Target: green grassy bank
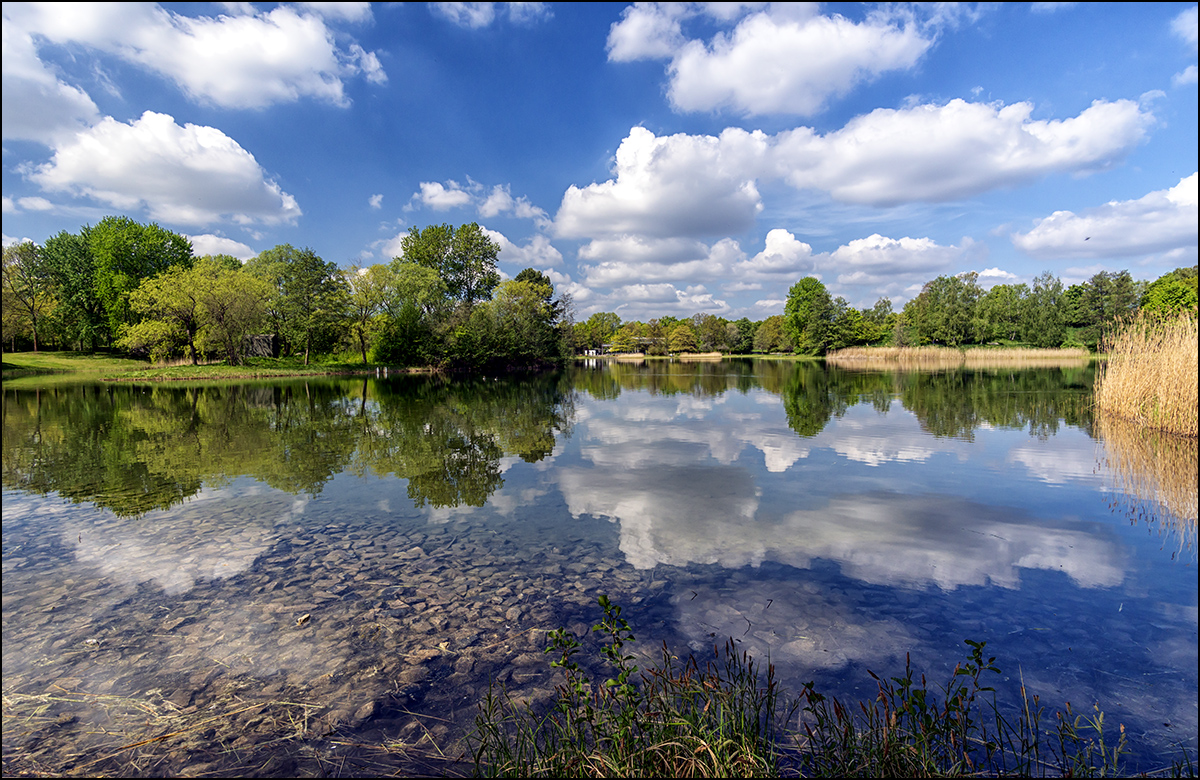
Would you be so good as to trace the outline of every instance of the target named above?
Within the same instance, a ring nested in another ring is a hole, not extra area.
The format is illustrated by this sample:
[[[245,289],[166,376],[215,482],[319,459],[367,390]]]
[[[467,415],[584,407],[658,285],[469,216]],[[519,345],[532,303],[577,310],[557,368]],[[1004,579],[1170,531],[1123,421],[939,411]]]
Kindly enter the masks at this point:
[[[430,371],[432,369],[403,369],[387,368],[381,365],[344,361],[335,357],[326,362],[313,361],[307,366],[299,357],[277,358],[249,358],[241,365],[234,366],[224,362],[195,365],[185,362],[157,366],[146,361],[108,355],[73,352],[17,352],[4,354],[2,367],[4,380],[37,375],[74,374],[90,378],[115,381],[208,380],[367,374],[386,369],[389,373]]]

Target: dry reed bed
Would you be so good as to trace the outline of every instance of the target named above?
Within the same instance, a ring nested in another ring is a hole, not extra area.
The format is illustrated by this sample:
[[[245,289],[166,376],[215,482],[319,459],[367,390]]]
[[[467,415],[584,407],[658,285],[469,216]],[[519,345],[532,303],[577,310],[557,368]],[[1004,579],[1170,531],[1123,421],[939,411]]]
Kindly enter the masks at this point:
[[[1090,355],[1086,349],[992,348],[959,349],[948,347],[925,346],[921,347],[852,347],[830,353],[825,357],[828,363],[844,368],[938,369],[967,367],[972,368],[1018,368],[1081,367],[1087,365]]]
[[[1168,319],[1141,312],[1132,319],[1118,326],[1102,342],[1103,351],[1108,353],[1108,359],[1096,370],[1095,403],[1098,411],[1118,416],[1149,427],[1175,434],[1196,437],[1198,430],[1197,375],[1197,319],[1195,313],[1184,313]]]

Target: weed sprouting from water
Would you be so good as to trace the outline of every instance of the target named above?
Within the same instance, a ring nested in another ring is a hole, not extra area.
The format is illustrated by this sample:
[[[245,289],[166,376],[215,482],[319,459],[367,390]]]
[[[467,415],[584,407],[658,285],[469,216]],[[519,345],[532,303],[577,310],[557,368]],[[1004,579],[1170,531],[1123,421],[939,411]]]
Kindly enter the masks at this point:
[[[813,682],[806,683],[795,702],[784,702],[769,662],[764,676],[759,664],[730,640],[703,665],[693,656],[682,662],[663,646],[661,665],[640,671],[625,648],[635,637],[619,606],[600,596],[605,618],[592,629],[607,639],[600,653],[610,676],[595,686],[575,658],[583,645],[565,628],[549,633],[552,665],[566,673],[552,704],[544,712],[514,701],[504,688],[490,687],[469,738],[477,776],[619,777],[636,776],[702,777],[803,776],[954,777],[988,775],[1101,777],[1121,775],[1128,746],[1123,724],[1112,742],[1098,704],[1090,715],[1076,714],[1069,704],[1046,725],[1040,700],[1021,687],[1021,706],[1014,719],[1001,713],[989,677],[1001,671],[985,653],[986,643],[967,640],[968,658],[956,666],[948,683],[933,691],[907,660],[903,674],[886,680],[870,672],[879,687],[875,700],[851,706],[817,692]],[[1182,760],[1156,774],[1195,777],[1195,758],[1185,749]],[[795,730],[787,727],[798,714]]]
[[[738,654],[731,643],[702,668],[693,656],[682,663],[663,646],[661,666],[640,673],[624,647],[635,638],[619,607],[603,596],[599,598],[606,617],[592,629],[608,638],[600,652],[612,675],[594,687],[575,658],[582,644],[565,628],[551,632],[549,652],[558,656],[551,665],[565,671],[566,681],[556,686],[556,703],[545,714],[515,704],[504,690],[490,689],[477,717],[472,749],[477,773],[489,776],[611,777],[616,776],[726,777],[779,776],[782,754],[775,727],[780,705],[773,667],[768,666],[765,683],[760,684],[759,666],[747,653]]]

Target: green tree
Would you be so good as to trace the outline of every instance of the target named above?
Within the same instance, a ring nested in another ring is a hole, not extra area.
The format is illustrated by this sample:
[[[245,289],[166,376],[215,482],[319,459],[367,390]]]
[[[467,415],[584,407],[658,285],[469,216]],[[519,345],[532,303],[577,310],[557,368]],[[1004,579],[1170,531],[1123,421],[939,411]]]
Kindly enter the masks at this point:
[[[78,235],[63,231],[47,240],[42,248],[42,259],[57,302],[54,317],[60,324],[65,338],[75,344],[79,350],[94,349],[109,340],[108,318],[95,286],[95,260],[89,248],[88,235],[91,229],[85,227]]]
[[[754,337],[756,329],[755,323],[744,317],[733,323],[737,329],[738,333],[736,341],[731,342],[731,352],[734,354],[750,354],[754,349]]]
[[[163,361],[173,357],[179,347],[186,346],[192,365],[199,364],[196,343],[196,337],[203,323],[201,298],[205,277],[199,270],[200,262],[191,268],[178,265],[144,281],[128,295],[130,310],[137,321],[123,326],[117,345],[131,351],[146,350],[153,361]]]
[[[890,299],[881,296],[871,308],[861,310],[861,331],[862,343],[869,344],[877,344],[884,341],[890,337],[892,323],[895,317]]]
[[[690,324],[680,323],[670,330],[668,338],[668,347],[670,351],[675,353],[688,352],[695,352],[697,349],[697,336]]]
[[[629,353],[637,351],[638,344],[636,340],[638,336],[638,331],[636,327],[636,323],[626,323],[619,328],[612,336],[610,344],[609,351],[613,353]]]
[[[981,343],[1000,339],[1012,341],[1019,340],[1023,334],[1022,318],[1029,290],[1024,283],[1015,285],[996,285],[980,299],[977,309],[978,316],[977,337]]]
[[[955,276],[940,276],[926,284],[917,298],[913,311],[913,323],[917,329],[920,342],[957,346],[975,340],[976,307],[981,293],[977,283],[977,274],[972,272]]]
[[[303,348],[305,366],[309,364],[312,352],[328,347],[332,343],[337,325],[345,320],[347,287],[336,265],[322,260],[310,247],[299,250],[285,243],[265,251],[246,265],[248,269],[271,286],[272,292],[268,297],[268,314],[277,333],[283,340],[286,353]]]
[[[1169,314],[1177,312],[1197,309],[1197,277],[1195,268],[1181,268],[1164,275],[1148,285],[1140,299],[1140,306],[1144,309]]]
[[[621,325],[621,319],[617,314],[610,312],[599,312],[592,315],[584,322],[576,325],[577,341],[577,347],[584,349],[591,349],[600,350],[603,346],[611,341],[617,330]]]
[[[867,343],[868,339],[867,327],[861,312],[853,308],[843,297],[839,296],[832,301],[831,316],[831,322],[828,349],[834,350]]]
[[[1063,309],[1061,303],[1063,288],[1061,281],[1050,272],[1045,271],[1034,279],[1032,288],[1026,299],[1025,334],[1024,340],[1038,347],[1058,347],[1065,341],[1066,334]]]
[[[382,326],[376,334],[372,348],[372,361],[400,366],[432,364],[444,359],[447,352],[446,340],[451,326],[450,315],[453,303],[445,282],[436,270],[399,257],[391,262],[392,288],[385,304],[386,315]]]
[[[823,283],[811,276],[798,281],[789,291],[783,322],[783,327],[798,352],[811,355],[824,355],[830,342],[830,330],[832,322],[833,302]]]
[[[552,292],[546,285],[531,281],[510,280],[499,285],[493,298],[476,306],[466,325],[456,330],[454,353],[458,360],[471,367],[493,367],[508,366],[531,367],[559,360],[560,354],[558,334],[555,325],[554,307],[551,302]]]
[[[698,313],[692,317],[691,322],[692,329],[695,334],[698,349],[705,352],[718,351],[727,351],[729,348],[725,326],[727,320],[708,313]]]
[[[756,329],[754,341],[754,351],[768,354],[778,351],[792,351],[789,349],[784,349],[782,345],[786,336],[784,332],[782,315],[774,315],[762,321]]]
[[[87,232],[88,249],[94,258],[94,282],[96,294],[104,306],[110,334],[117,334],[122,326],[133,321],[128,299],[129,294],[144,280],[166,271],[174,266],[191,267],[193,260],[191,243],[181,235],[165,229],[154,223],[144,225],[126,217],[106,217]]]
[[[489,299],[500,280],[497,265],[499,246],[484,233],[477,223],[470,223],[456,229],[447,224],[429,226],[423,229],[412,227],[400,243],[403,260],[436,270],[444,281],[452,298],[464,303],[469,311],[478,301]]]
[[[48,273],[39,247],[32,242],[27,241],[3,248],[3,288],[5,295],[5,315],[19,313],[28,321],[35,353],[39,350],[39,328],[55,305],[51,279]]]
[[[366,268],[353,265],[342,273],[347,291],[347,306],[352,330],[360,348],[363,364],[368,362],[367,350],[369,341],[373,341],[374,333],[385,310],[387,302],[393,291],[395,282],[392,272],[387,266],[377,264]]]
[[[269,282],[243,269],[232,269],[220,263],[205,261],[197,264],[197,276],[200,280],[203,323],[200,340],[207,348],[223,352],[230,365],[240,365],[243,359],[244,345],[247,337],[261,330],[269,321],[267,303],[272,292]]]

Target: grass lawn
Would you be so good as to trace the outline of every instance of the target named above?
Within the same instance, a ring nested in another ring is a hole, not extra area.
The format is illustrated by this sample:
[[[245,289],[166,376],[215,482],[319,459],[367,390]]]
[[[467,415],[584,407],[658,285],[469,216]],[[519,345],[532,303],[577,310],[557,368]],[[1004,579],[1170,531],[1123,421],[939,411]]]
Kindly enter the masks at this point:
[[[77,352],[62,352],[41,351],[37,352],[5,352],[2,359],[2,367],[4,378],[36,373],[82,372],[92,373],[114,374],[145,369],[149,365],[146,361],[114,356],[100,353],[92,354]]]
[[[301,358],[250,358],[244,365],[232,366],[222,363],[194,366],[189,364],[169,365],[153,365],[145,361],[100,354],[90,354],[74,352],[19,352],[3,354],[3,378],[6,380],[43,374],[84,373],[95,379],[135,381],[156,380],[206,380],[372,373],[378,368],[373,364],[364,365],[360,362],[312,362],[306,367]],[[394,373],[406,370],[388,369]]]

